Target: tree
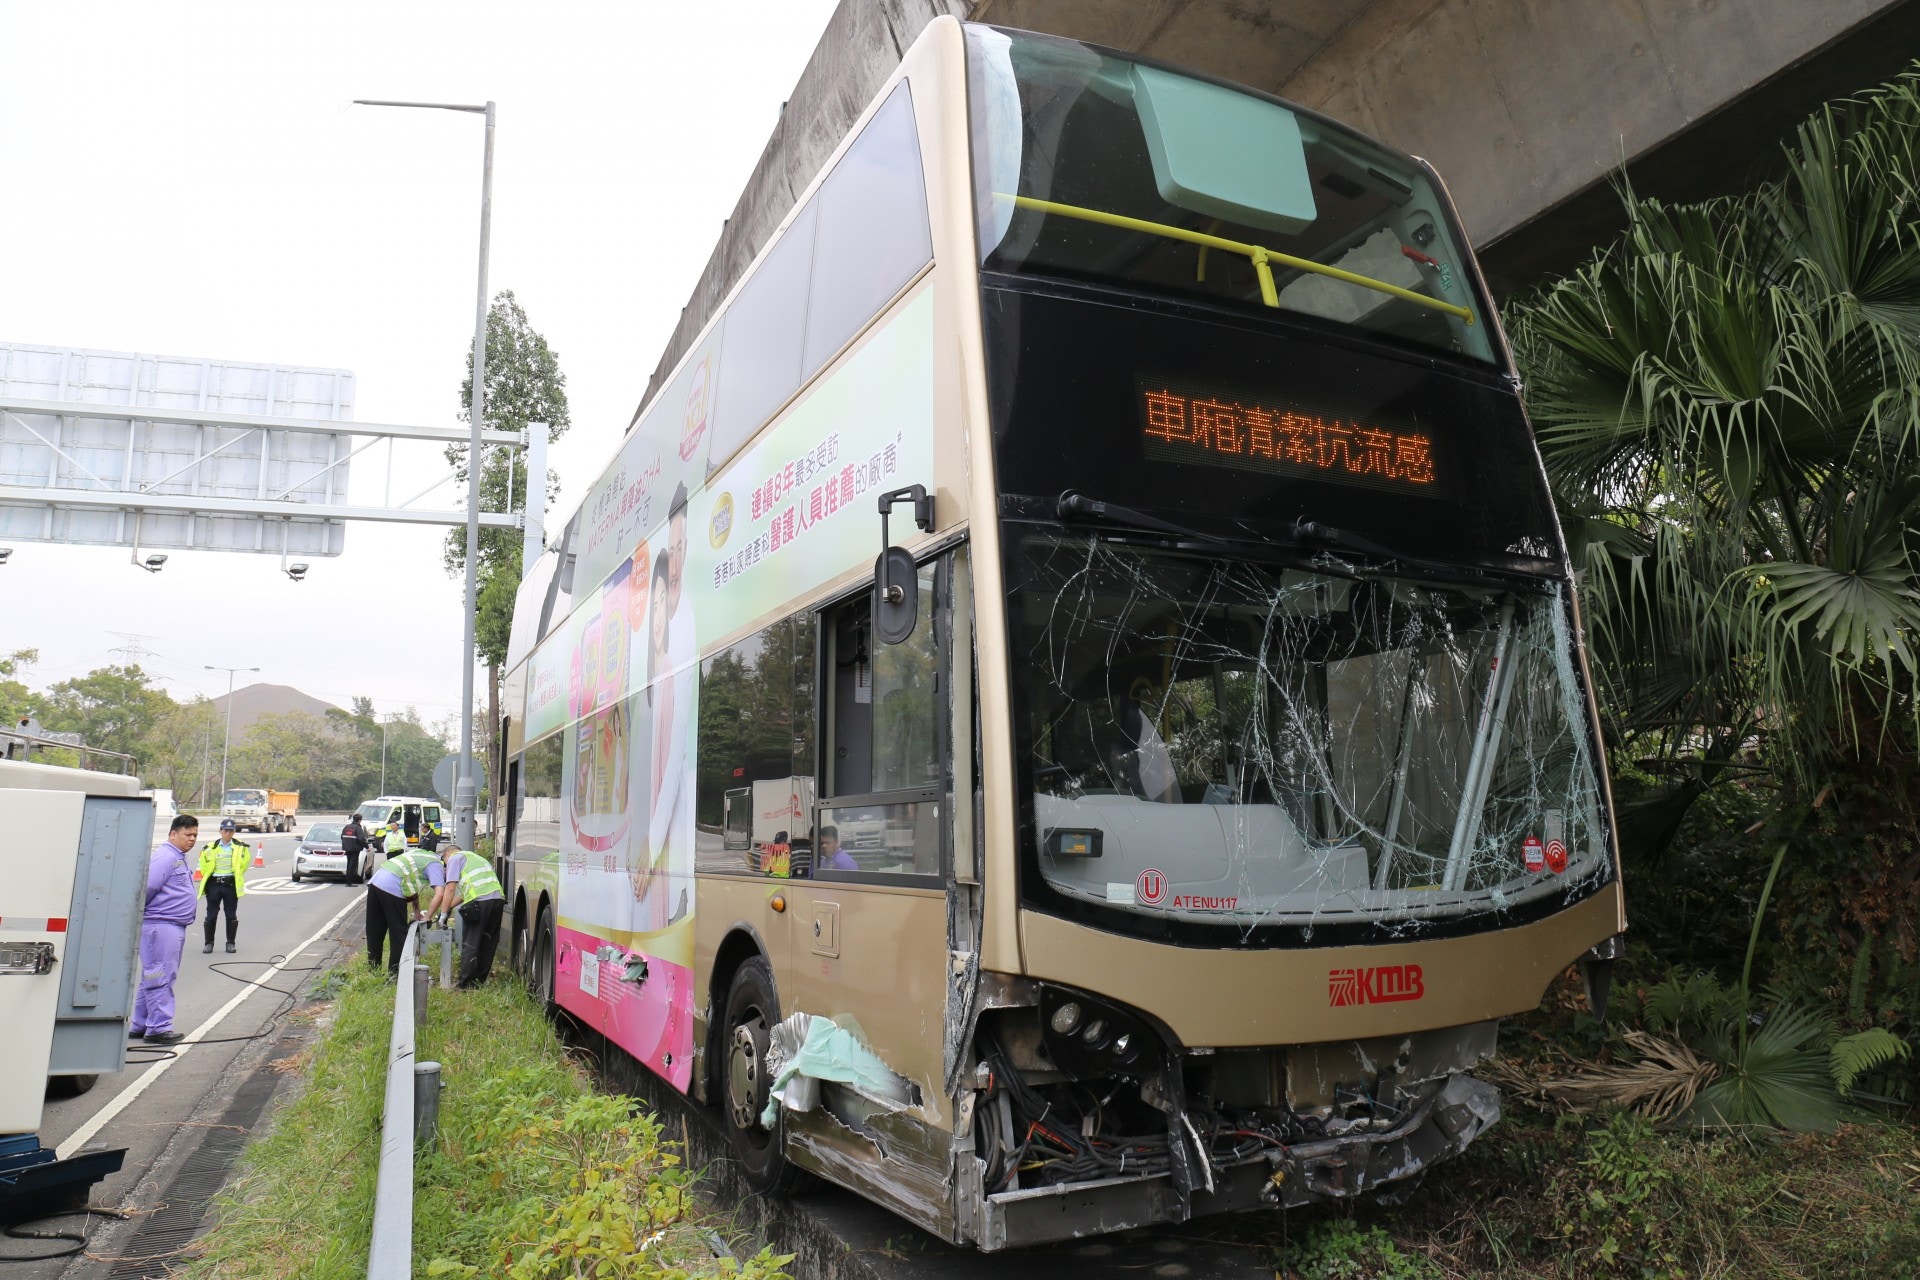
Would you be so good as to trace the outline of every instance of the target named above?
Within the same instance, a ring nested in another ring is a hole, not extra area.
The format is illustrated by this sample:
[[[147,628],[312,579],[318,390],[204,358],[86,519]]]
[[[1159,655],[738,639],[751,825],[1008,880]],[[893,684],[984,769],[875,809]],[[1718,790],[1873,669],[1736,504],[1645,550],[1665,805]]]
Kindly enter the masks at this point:
[[[98,668],[84,676],[56,683],[36,700],[36,709],[44,729],[56,732],[78,733],[86,746],[136,756],[150,743],[150,734],[175,702],[163,691],[153,687],[146,673],[136,664]]]
[[[210,801],[212,788],[218,785],[220,760],[218,752],[219,718],[212,700],[201,696],[189,704],[171,703],[155,720],[137,753],[140,775],[148,786],[172,789],[178,803],[202,805]]]
[[[563,372],[545,337],[533,329],[511,291],[504,291],[493,300],[488,314],[485,425],[491,430],[524,431],[533,422],[547,422],[549,443],[560,438],[571,426]],[[477,654],[488,666],[498,668],[504,661],[507,628],[521,569],[522,535],[513,529],[484,529],[480,531],[477,579],[482,599],[493,596],[480,627],[491,639],[476,643]],[[525,501],[528,479],[510,449],[494,448],[484,456],[480,485],[482,507],[491,510],[508,510],[516,494]],[[466,533],[462,527],[448,532],[443,561],[450,575],[463,574],[466,566]],[[461,419],[472,420],[472,354],[460,389]],[[450,445],[445,454],[462,482],[467,478],[466,445]],[[558,476],[550,472],[545,478],[545,500],[550,502],[558,490]]]
[[[10,727],[31,710],[31,691],[15,677],[38,661],[37,649],[20,649],[0,659],[0,727]]]
[[[545,337],[533,329],[510,289],[497,295],[489,308],[486,336],[485,426],[494,430],[523,431],[533,422],[546,422],[549,442],[557,440],[571,425],[563,372]],[[489,760],[499,720],[499,680],[506,653],[514,603],[521,576],[522,535],[513,529],[481,529],[476,574],[476,656],[488,667],[488,714],[484,739]],[[483,456],[479,484],[482,507],[500,512],[510,508],[515,491],[525,500],[530,491],[524,467],[516,467],[512,450],[495,448]],[[462,575],[466,568],[466,532],[462,527],[449,531],[443,560],[450,575]],[[473,368],[470,353],[460,393],[463,420],[471,421]],[[465,445],[451,445],[446,456],[463,483],[468,475]],[[543,478],[543,505],[558,495],[558,476],[550,471]],[[494,770],[479,769],[481,790]]]
[[[1787,146],[1788,176],[1749,195],[1678,207],[1628,197],[1629,230],[1585,269],[1515,309],[1514,345],[1528,377],[1529,401],[1583,582],[1598,679],[1617,761],[1665,780],[1621,810],[1626,847],[1663,850],[1698,797],[1732,779],[1758,779],[1767,801],[1764,871],[1743,967],[1750,972],[1769,893],[1785,865],[1797,975],[1809,990],[1852,983],[1858,1008],[1917,953],[1913,922],[1920,909],[1920,457],[1920,71],[1814,115]]]

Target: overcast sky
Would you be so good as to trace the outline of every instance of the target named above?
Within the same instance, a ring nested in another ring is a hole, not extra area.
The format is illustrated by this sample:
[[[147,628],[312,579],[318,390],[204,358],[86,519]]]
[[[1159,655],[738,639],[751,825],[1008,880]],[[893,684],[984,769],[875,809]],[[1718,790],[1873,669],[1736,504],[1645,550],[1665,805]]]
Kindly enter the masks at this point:
[[[473,324],[482,128],[476,115],[349,107],[354,97],[498,103],[491,289],[511,289],[561,357],[575,427],[551,457],[565,488],[553,515],[564,516],[612,454],[681,309],[830,14],[835,0],[549,0],[545,3],[312,0],[144,3],[0,0],[0,341],[351,369],[360,420],[454,424]],[[317,560],[299,585],[281,575],[277,556],[174,551],[161,574],[138,571],[123,551],[20,542],[0,572],[0,653],[37,647],[36,688],[110,662],[131,642],[176,697],[224,693],[227,678],[205,664],[261,666],[239,680],[288,684],[341,705],[361,693],[388,712],[412,705],[430,722],[454,713],[460,696],[461,586],[440,568],[441,529],[349,526],[344,556]],[[384,444],[355,459],[351,500],[378,503],[388,481]],[[421,488],[438,458],[420,445],[395,455],[395,499]],[[419,506],[459,507],[465,496],[449,485]]]

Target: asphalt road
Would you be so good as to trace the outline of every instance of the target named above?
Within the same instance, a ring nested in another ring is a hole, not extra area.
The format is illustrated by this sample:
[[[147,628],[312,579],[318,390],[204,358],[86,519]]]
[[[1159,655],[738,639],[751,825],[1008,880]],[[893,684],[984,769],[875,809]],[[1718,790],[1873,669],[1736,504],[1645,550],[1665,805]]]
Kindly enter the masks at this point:
[[[88,1148],[125,1147],[124,1169],[94,1188],[92,1205],[139,1211],[165,1203],[170,1175],[203,1136],[210,1119],[218,1119],[241,1082],[261,1066],[292,1005],[289,997],[256,983],[296,992],[318,976],[317,971],[356,957],[365,892],[333,880],[289,882],[293,850],[299,834],[315,821],[343,821],[343,815],[309,814],[290,835],[243,835],[266,864],[251,868],[239,910],[238,953],[224,953],[224,919],[212,954],[203,954],[200,924],[191,925],[176,990],[176,1027],[188,1040],[168,1048],[131,1043],[124,1071],[102,1077],[90,1091],[72,1099],[47,1095],[40,1139],[66,1157]],[[73,1280],[107,1276],[112,1265],[84,1257],[6,1266],[6,1280]],[[87,1229],[90,1253],[113,1255],[115,1243],[132,1237],[136,1224],[69,1218],[33,1225],[35,1229]],[[49,1245],[0,1239],[0,1259],[45,1252]],[[344,930],[353,949],[336,939]]]

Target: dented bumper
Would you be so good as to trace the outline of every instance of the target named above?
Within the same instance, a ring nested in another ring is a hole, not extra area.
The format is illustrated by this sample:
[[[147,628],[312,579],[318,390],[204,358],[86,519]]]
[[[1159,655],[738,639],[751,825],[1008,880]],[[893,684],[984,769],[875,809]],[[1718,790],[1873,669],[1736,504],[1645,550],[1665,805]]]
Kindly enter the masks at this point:
[[[1497,1089],[1469,1075],[1451,1076],[1422,1106],[1393,1128],[1361,1130],[1299,1144],[1241,1164],[1211,1171],[1212,1190],[1196,1187],[1183,1202],[1170,1174],[1115,1178],[1018,1190],[986,1196],[974,1224],[976,1247],[989,1251],[1081,1237],[1221,1213],[1307,1205],[1362,1197],[1389,1198],[1403,1188],[1409,1191],[1428,1167],[1458,1154],[1501,1115]]]

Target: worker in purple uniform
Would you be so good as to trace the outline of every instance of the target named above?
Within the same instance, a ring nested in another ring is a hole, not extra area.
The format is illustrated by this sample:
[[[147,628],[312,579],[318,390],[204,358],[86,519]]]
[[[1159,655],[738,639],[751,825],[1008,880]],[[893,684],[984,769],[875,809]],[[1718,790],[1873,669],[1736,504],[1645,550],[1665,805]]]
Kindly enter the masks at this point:
[[[180,814],[173,819],[168,838],[151,851],[140,939],[140,981],[130,1024],[130,1037],[161,1045],[178,1043],[184,1036],[173,1027],[175,1004],[173,987],[180,965],[186,931],[197,915],[197,897],[186,858],[197,842],[198,824],[194,815]]]

